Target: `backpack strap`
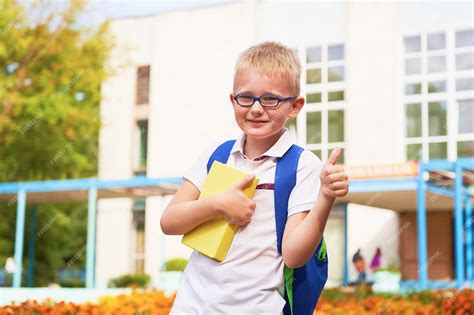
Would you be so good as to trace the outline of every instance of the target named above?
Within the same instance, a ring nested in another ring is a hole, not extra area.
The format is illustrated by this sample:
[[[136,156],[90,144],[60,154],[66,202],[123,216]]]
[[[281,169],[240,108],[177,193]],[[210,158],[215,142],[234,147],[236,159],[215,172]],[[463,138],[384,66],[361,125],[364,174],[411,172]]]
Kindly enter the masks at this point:
[[[300,156],[304,149],[294,144],[293,144],[283,156],[278,159],[275,173],[274,190],[274,196],[275,214],[277,238],[277,249],[281,256],[282,252],[282,243],[284,231],[286,225],[288,213],[288,204],[290,195],[296,183],[296,177],[298,164]],[[293,270],[286,267],[286,264],[284,267],[284,272],[285,292],[284,297],[286,302],[284,310],[284,314],[293,314],[293,290],[292,286],[293,282]]]
[[[288,268],[285,264],[284,269],[285,292],[284,296],[286,303],[283,312],[286,315],[312,315],[316,304],[327,279],[327,268],[328,264],[324,239],[322,239],[312,257],[304,266],[294,269]],[[290,195],[296,183],[297,169],[300,157],[304,149],[294,144],[278,161],[275,174],[274,193],[275,212],[277,236],[277,247],[280,254],[282,254],[282,241],[288,214],[288,204]]]
[[[233,140],[229,140],[223,143],[217,147],[210,157],[207,164],[207,171],[209,174],[209,171],[214,161],[217,161],[226,164],[230,155],[230,152],[232,149],[236,141],[235,139]]]
[[[299,159],[301,154],[304,150],[303,148],[295,144],[293,144],[284,155],[280,158],[278,160],[275,173],[274,190],[274,196],[275,212],[277,236],[277,248],[279,253],[282,254],[282,240],[288,214],[288,203],[291,192],[296,184],[296,176]]]

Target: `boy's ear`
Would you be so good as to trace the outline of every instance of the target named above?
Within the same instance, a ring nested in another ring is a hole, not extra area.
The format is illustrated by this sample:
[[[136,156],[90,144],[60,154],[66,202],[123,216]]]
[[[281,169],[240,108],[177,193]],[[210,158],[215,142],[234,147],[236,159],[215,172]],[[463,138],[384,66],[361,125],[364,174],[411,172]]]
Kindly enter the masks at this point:
[[[288,115],[288,116],[290,119],[295,118],[301,110],[305,103],[305,101],[304,97],[300,96],[294,101],[294,102],[291,107],[293,107]]]

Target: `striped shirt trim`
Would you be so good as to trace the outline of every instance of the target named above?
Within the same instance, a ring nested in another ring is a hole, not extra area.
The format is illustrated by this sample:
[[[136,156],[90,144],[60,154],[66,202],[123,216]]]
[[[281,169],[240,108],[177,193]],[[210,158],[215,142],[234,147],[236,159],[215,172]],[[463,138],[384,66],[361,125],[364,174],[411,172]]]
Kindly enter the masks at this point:
[[[258,184],[256,187],[256,189],[267,190],[274,190],[274,184],[272,183],[265,183],[261,184]]]

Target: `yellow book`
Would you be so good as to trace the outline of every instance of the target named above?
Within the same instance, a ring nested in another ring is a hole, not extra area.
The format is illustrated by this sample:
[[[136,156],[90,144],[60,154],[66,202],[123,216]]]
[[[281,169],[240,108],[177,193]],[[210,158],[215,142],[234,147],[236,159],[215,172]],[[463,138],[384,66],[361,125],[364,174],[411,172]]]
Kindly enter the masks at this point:
[[[222,217],[217,217],[200,225],[183,236],[182,243],[207,256],[219,261],[223,261],[230,247],[236,232],[238,228],[238,224],[231,224]],[[199,199],[205,198],[218,193],[224,192],[235,186],[245,178],[248,174],[244,172],[214,160],[202,189]],[[243,190],[244,194],[251,199],[255,192],[259,179],[254,178],[252,185]]]

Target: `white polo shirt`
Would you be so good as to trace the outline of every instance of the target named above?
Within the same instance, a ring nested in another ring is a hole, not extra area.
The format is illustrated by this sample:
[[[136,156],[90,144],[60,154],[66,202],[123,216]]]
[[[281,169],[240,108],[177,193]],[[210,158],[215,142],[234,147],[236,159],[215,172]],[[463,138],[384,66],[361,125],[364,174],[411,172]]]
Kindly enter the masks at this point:
[[[281,314],[285,303],[283,296],[284,284],[283,270],[284,262],[277,249],[273,187],[277,160],[295,143],[293,135],[285,128],[279,140],[263,155],[253,160],[248,159],[243,153],[245,134],[241,135],[232,148],[227,164],[243,171],[256,174],[260,181],[253,199],[257,205],[250,224],[238,229],[224,262],[219,262],[194,251],[184,272],[171,313],[175,315],[206,314]],[[320,187],[320,175],[322,164],[319,158],[310,151],[306,150],[301,155],[298,166],[296,184],[289,198],[288,216],[300,212],[310,210],[316,201]],[[207,165],[209,158],[216,148],[225,141],[220,141],[207,148],[191,168],[183,175],[201,191],[207,175]]]

